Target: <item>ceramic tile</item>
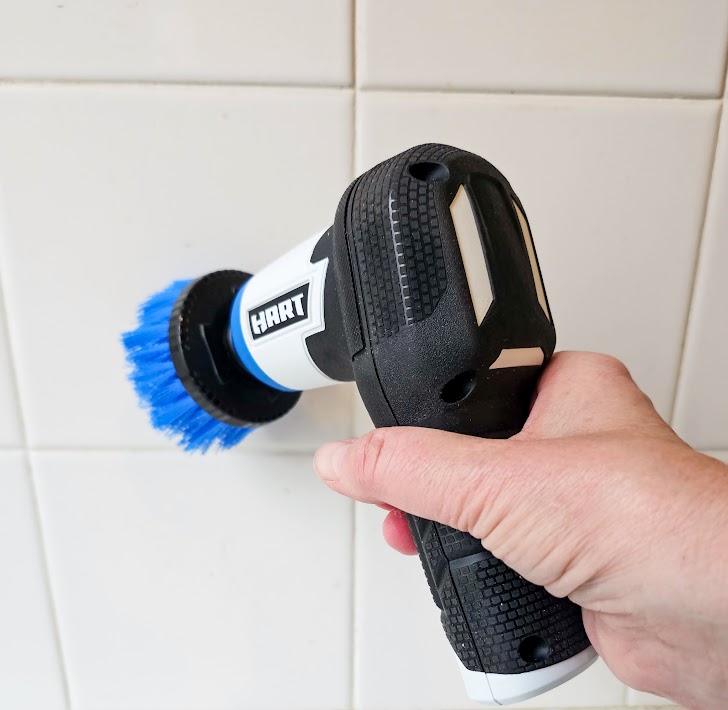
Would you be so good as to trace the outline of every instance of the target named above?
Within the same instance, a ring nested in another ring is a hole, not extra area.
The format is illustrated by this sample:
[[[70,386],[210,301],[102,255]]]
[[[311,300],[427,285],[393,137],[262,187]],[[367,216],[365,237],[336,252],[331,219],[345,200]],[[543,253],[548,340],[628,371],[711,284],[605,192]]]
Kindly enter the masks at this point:
[[[66,705],[62,674],[53,627],[53,621],[46,582],[30,484],[24,455],[17,452],[0,452],[0,566],[3,570],[0,610],[0,707],[16,710],[66,710]]]
[[[304,392],[292,411],[279,420],[257,429],[249,435],[241,446],[241,450],[253,450],[266,452],[279,451],[303,451],[312,452],[325,442],[351,437],[352,433],[352,400],[359,397],[354,385],[347,383],[317,390]]]
[[[268,0],[265,4],[252,0],[207,0],[163,0],[152,3],[135,0],[108,0],[102,4],[91,0],[61,0],[21,3],[4,0],[0,3],[0,47],[0,78],[164,81],[347,84],[351,81],[351,52],[352,0]]]
[[[490,160],[506,175],[523,202],[531,224],[557,332],[558,348],[604,351],[622,358],[663,415],[669,416],[682,345],[683,332],[711,162],[719,103],[708,101],[524,97],[493,97],[457,94],[401,94],[364,91],[358,102],[358,170],[366,169],[378,161],[419,142],[440,141],[471,150]]]
[[[197,276],[221,268],[257,269],[333,221],[337,201],[351,178],[351,96],[349,92],[195,87],[35,88],[6,86],[0,89],[0,186],[4,199],[6,229],[0,236],[0,248],[11,332],[17,345],[17,374],[32,447],[109,447],[166,446],[166,440],[150,429],[125,378],[125,365],[119,334],[134,324],[137,304],[175,279]],[[289,416],[251,437],[249,447],[309,450],[324,440],[348,435],[350,423],[350,395],[346,388],[308,393]]]
[[[297,707],[319,710],[345,707],[349,698],[351,504],[327,490],[314,475],[309,456],[222,454],[212,460],[166,452],[118,453],[35,453],[33,463],[39,483],[40,504],[74,710],[235,710]]]
[[[356,504],[356,554],[355,631],[357,648],[355,667],[355,706],[361,710],[415,709],[420,710],[455,710],[483,707],[467,699],[455,658],[440,624],[439,613],[433,602],[418,558],[399,555],[385,545],[380,528],[385,513],[376,507]],[[614,678],[602,662],[598,663],[570,682],[543,695],[511,707],[547,708],[586,707],[618,705],[623,702],[624,686]]]
[[[694,446],[705,449],[728,449],[728,375],[725,365],[728,360],[728,322],[724,307],[728,300],[728,239],[726,235],[728,231],[728,111],[724,105],[718,144],[696,280],[675,409],[674,424],[678,433]]]
[[[370,431],[375,427],[361,399],[357,394],[354,401],[354,417],[353,424],[355,436],[360,436]]]
[[[692,0],[601,0],[585,3],[575,0],[552,0],[543,3],[530,0],[463,0],[456,5],[429,3],[426,12],[419,1],[360,0],[357,4],[358,81],[366,88],[470,89],[509,92],[706,96],[721,95],[728,34],[728,2],[722,0],[702,1],[699,12]]]
[[[20,422],[20,415],[16,395],[16,388],[6,329],[5,316],[2,294],[0,291],[0,447],[21,447],[23,442],[22,429]],[[0,211],[0,231],[2,231],[2,217]]]
[[[681,707],[670,701],[654,695],[628,688],[627,703],[630,706],[655,707]]]

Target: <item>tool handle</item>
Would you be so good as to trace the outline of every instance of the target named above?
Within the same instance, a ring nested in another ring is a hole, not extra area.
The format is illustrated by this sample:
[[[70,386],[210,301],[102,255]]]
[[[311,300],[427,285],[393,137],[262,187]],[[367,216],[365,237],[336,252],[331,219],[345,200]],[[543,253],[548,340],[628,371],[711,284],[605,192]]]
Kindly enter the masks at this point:
[[[468,670],[502,674],[522,673],[561,662],[584,650],[588,644],[584,632],[580,608],[569,600],[553,597],[542,587],[530,583],[485,549],[479,540],[465,533],[438,523],[408,514],[408,520],[434,601],[441,611],[441,620],[446,634],[461,662]]]
[[[522,430],[536,383],[555,346],[555,332],[525,212],[507,180],[486,160],[448,145],[421,145],[382,163],[357,179],[341,199],[334,227],[334,263],[341,307],[356,383],[375,426],[420,426],[491,438],[507,438]],[[488,689],[469,695],[500,703],[533,696],[565,681],[587,666],[594,656],[583,627],[581,609],[567,599],[555,599],[544,588],[531,584],[483,548],[479,539],[435,522],[409,515],[409,524],[446,634],[463,667],[466,684],[474,678]]]

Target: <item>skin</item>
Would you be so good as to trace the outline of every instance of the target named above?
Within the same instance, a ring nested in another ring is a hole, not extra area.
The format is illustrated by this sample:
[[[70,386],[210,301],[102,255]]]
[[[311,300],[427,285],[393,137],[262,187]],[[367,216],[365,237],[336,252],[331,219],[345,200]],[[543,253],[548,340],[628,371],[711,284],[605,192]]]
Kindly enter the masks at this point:
[[[375,430],[361,438],[324,445],[316,454],[315,469],[323,481],[339,494],[391,509],[384,523],[384,536],[392,547],[410,555],[415,550],[402,510],[449,525],[478,537],[486,548],[527,579],[581,605],[589,639],[615,675],[631,687],[664,696],[692,709],[726,708],[728,701],[728,465],[690,449],[665,423],[619,361],[606,355],[566,352],[554,356],[541,377],[528,421],[521,433],[508,440],[487,440],[440,431],[401,427]]]

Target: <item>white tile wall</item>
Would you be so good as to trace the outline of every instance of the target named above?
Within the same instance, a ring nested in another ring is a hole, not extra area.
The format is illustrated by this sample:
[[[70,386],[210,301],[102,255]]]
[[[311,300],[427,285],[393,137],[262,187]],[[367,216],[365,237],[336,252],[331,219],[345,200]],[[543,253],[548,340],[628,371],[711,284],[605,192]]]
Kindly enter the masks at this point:
[[[465,709],[468,705],[418,562],[392,553],[380,538],[380,510],[348,503],[325,490],[311,472],[311,454],[319,443],[369,428],[352,386],[306,394],[291,416],[252,435],[240,451],[206,458],[183,456],[149,428],[126,382],[119,333],[133,324],[136,303],[171,280],[225,266],[253,270],[331,221],[339,195],[356,172],[418,141],[444,140],[481,153],[504,171],[525,203],[533,228],[562,348],[593,348],[622,356],[665,417],[673,412],[680,434],[728,463],[728,388],[721,365],[728,356],[725,308],[728,142],[724,93],[728,43],[728,0],[460,0],[456,3],[370,0],[177,1],[0,0],[0,538],[0,708],[32,710]],[[601,663],[570,683],[524,705],[545,708],[651,706],[665,701],[626,689]],[[40,534],[25,460],[30,461],[40,506]]]
[[[456,3],[429,3],[425,11],[419,0],[358,0],[357,75],[363,88],[417,88],[443,90],[484,90],[508,93],[513,92],[701,96],[717,96],[722,93],[728,25],[728,2],[724,0],[701,0],[699,12],[693,0],[525,0],[460,0]]]
[[[0,189],[3,193],[6,227],[0,235],[0,257],[6,266],[4,278],[29,441],[33,447],[147,447],[167,444],[148,425],[125,378],[124,357],[118,334],[135,324],[136,304],[176,278],[193,277],[223,267],[254,271],[279,254],[332,222],[338,198],[351,177],[351,96],[349,92],[199,87],[5,87],[0,88]],[[251,446],[310,450],[328,437],[348,434],[350,405],[346,394],[323,391],[309,394],[289,418],[251,436]]]
[[[38,481],[41,513],[57,606],[73,707],[79,710],[127,710],[135,708],[162,710],[233,710],[295,707],[322,710],[345,707],[349,699],[351,592],[350,570],[351,504],[324,489],[314,475],[309,456],[230,454],[205,459],[175,452],[99,453],[36,453],[32,460]]]
[[[22,429],[19,410],[16,395],[16,386],[13,378],[14,374],[5,325],[5,310],[3,306],[3,297],[0,291],[0,447],[13,447],[18,448],[22,446]],[[2,219],[0,215],[0,232],[2,229]]]
[[[678,432],[692,445],[706,449],[728,449],[728,443],[728,345],[728,186],[728,111],[724,106],[719,143],[715,158],[715,166],[710,194],[685,350],[684,364],[680,380],[674,422]]]
[[[711,166],[719,106],[718,102],[638,99],[515,97],[455,94],[364,92],[359,97],[358,172],[411,144],[429,140],[455,144],[487,157],[505,173],[524,205],[531,223],[561,349],[583,349],[607,352],[623,359],[664,416],[669,416],[679,364],[687,309]]]
[[[68,710],[65,698],[64,683],[47,586],[45,569],[40,546],[30,480],[24,453],[0,451],[0,568],[2,572],[2,583],[0,589],[0,707],[15,710]]]
[[[263,4],[257,0],[155,0],[106,0],[102,4],[91,0],[32,0],[22,3],[0,0],[0,78],[135,81],[228,82],[346,85],[351,83],[352,28],[351,0],[266,0]]]

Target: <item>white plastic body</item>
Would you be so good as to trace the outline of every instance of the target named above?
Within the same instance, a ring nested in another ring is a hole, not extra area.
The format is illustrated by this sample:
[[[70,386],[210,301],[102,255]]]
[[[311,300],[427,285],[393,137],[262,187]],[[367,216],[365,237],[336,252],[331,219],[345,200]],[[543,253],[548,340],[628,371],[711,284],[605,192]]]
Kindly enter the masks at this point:
[[[517,674],[505,674],[485,673],[468,670],[457,658],[468,696],[474,701],[491,706],[507,705],[539,695],[560,685],[574,677],[594,663],[598,656],[590,645],[587,649],[564,661],[545,668]]]
[[[305,344],[308,336],[324,330],[324,287],[329,260],[325,258],[312,264],[311,257],[317,243],[326,230],[323,230],[276,260],[257,273],[245,284],[238,313],[232,316],[238,318],[247,349],[257,365],[270,379],[284,388],[292,390],[304,390],[337,384],[337,380],[329,378],[315,365]],[[259,310],[265,305],[307,284],[308,288],[306,302],[302,303],[300,299],[286,299],[272,306],[274,313],[268,314],[269,322],[265,323],[266,312]],[[283,319],[278,328],[268,332],[272,327],[270,316],[276,319]],[[284,323],[290,312],[291,316],[290,324]],[[253,326],[258,328],[257,337],[252,332]],[[299,315],[305,311],[305,318]]]

